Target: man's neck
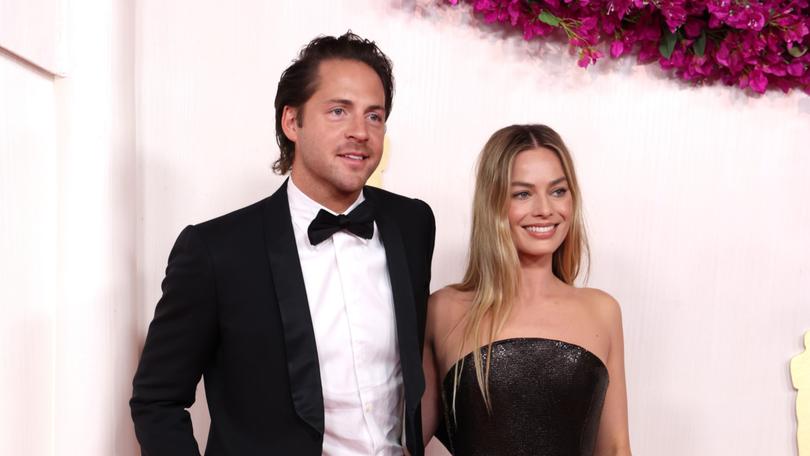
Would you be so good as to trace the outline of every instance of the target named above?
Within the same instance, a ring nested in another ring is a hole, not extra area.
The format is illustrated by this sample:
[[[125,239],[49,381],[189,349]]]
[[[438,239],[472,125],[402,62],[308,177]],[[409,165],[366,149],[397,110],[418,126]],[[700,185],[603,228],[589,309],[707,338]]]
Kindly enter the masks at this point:
[[[337,214],[345,213],[349,207],[356,202],[360,195],[362,189],[352,193],[348,194],[337,192],[332,193],[328,192],[319,192],[309,188],[305,185],[303,186],[298,183],[292,174],[290,176],[290,183],[297,189],[311,200]]]

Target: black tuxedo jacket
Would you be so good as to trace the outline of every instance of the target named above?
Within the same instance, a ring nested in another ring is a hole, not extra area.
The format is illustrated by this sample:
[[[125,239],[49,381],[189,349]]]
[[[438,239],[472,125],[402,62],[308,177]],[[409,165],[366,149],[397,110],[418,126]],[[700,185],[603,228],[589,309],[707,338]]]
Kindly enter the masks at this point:
[[[305,288],[293,232],[285,184],[269,198],[229,214],[183,230],[171,252],[162,289],[135,377],[130,405],[138,439],[144,455],[199,455],[187,409],[194,402],[196,386],[203,375],[211,422],[205,455],[321,455],[322,449],[324,414],[318,356]],[[374,205],[376,221],[385,250],[393,295],[405,397],[405,437],[410,454],[423,455],[419,404],[424,387],[421,356],[435,229],[433,214],[425,203],[371,187],[364,187],[364,197]]]

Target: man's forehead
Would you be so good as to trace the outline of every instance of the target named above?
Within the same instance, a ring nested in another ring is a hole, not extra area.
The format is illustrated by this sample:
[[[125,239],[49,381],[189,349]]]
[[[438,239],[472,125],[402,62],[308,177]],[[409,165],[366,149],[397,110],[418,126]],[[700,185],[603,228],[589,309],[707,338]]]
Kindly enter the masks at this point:
[[[319,64],[313,83],[315,84],[315,90],[319,89],[321,85],[331,83],[337,82],[345,78],[349,82],[357,80],[357,73],[365,73],[379,83],[380,89],[383,89],[383,83],[379,76],[371,66],[364,62],[352,59],[326,59]]]

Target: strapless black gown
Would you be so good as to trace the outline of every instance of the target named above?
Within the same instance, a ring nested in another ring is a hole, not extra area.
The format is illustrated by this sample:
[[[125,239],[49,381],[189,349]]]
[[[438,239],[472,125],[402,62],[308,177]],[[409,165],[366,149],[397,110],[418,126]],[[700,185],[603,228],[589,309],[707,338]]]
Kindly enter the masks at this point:
[[[476,378],[472,352],[463,358],[463,365],[459,370],[459,382],[453,411],[454,368],[450,369],[443,380],[442,395],[444,422],[439,437],[451,453],[458,456],[593,456],[600,417],[608,384],[608,370],[599,358],[582,347],[556,340],[537,338],[515,338],[493,342],[489,382],[491,413],[487,411]],[[480,351],[486,364],[486,350],[484,346]]]

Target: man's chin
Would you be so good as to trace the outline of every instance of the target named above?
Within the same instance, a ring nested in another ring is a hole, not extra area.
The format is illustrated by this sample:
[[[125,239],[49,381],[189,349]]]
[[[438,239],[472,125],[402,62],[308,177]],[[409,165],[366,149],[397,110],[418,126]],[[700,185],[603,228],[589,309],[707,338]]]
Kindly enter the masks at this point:
[[[371,174],[369,173],[368,175],[354,176],[342,180],[337,187],[340,191],[346,194],[354,193],[360,191],[366,184]]]

